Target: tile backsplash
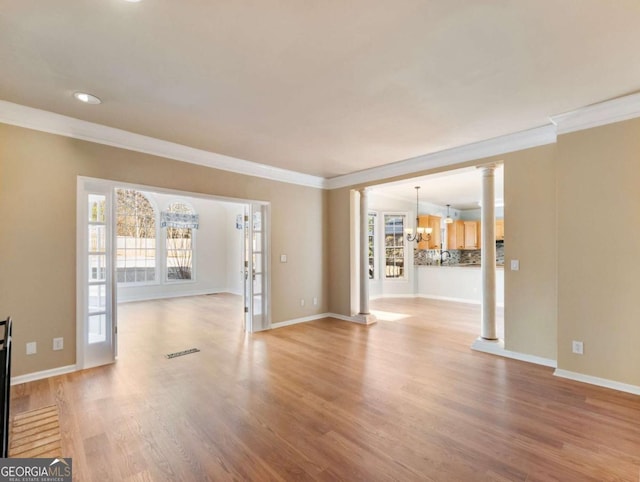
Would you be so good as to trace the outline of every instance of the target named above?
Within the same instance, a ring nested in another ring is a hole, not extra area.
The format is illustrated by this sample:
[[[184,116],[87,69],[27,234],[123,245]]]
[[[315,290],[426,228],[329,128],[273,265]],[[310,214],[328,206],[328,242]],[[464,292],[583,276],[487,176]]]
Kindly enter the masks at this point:
[[[445,260],[444,265],[467,264],[480,264],[481,260],[481,250],[448,250],[451,257]],[[441,254],[440,250],[415,250],[414,251],[414,265],[435,265],[440,264]],[[496,245],[496,265],[504,265],[504,244],[500,243]]]

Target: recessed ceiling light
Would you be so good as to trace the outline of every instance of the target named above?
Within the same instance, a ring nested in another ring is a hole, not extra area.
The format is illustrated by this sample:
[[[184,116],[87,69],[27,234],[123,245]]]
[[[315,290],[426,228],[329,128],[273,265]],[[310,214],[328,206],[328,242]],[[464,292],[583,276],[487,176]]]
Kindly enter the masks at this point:
[[[102,101],[97,97],[93,95],[87,93],[81,92],[76,92],[73,94],[76,99],[84,103],[93,104],[101,104]]]

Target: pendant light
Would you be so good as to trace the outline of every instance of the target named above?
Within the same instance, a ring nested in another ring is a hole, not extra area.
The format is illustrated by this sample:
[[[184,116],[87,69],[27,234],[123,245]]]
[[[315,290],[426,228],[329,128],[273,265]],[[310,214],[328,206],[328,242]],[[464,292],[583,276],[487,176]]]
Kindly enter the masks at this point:
[[[428,241],[430,237],[433,230],[431,227],[419,227],[419,192],[420,186],[415,186],[416,192],[416,234],[414,235],[412,229],[408,228],[405,230],[406,234],[406,237],[409,242],[414,242],[419,243],[423,241]]]
[[[445,224],[451,224],[455,221],[450,217],[449,211],[450,207],[450,204],[447,204],[447,216],[445,219]]]

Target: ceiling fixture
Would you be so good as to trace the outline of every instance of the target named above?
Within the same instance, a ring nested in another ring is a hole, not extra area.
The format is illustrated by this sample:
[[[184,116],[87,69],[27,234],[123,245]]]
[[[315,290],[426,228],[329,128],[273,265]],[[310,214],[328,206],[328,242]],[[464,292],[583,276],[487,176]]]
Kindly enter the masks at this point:
[[[450,207],[450,204],[447,204],[447,215],[445,219],[445,224],[451,224],[455,221],[450,217],[449,211]]]
[[[76,99],[84,103],[96,105],[97,104],[101,104],[102,102],[99,98],[91,94],[86,93],[82,92],[75,92],[73,95]]]
[[[416,192],[416,234],[414,235],[412,229],[408,228],[405,230],[407,239],[410,242],[414,242],[418,243],[429,240],[431,234],[433,230],[431,227],[419,227],[419,192],[420,186],[415,186]]]

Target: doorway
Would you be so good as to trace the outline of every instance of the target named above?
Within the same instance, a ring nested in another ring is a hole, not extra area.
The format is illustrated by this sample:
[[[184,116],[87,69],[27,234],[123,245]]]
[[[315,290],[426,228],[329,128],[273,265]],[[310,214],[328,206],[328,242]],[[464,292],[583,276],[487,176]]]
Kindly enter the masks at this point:
[[[242,300],[243,310],[237,314],[244,332],[259,331],[270,328],[269,291],[269,203],[243,200],[79,177],[77,203],[77,364],[80,369],[114,362],[118,351],[118,302],[152,300],[230,292]]]

